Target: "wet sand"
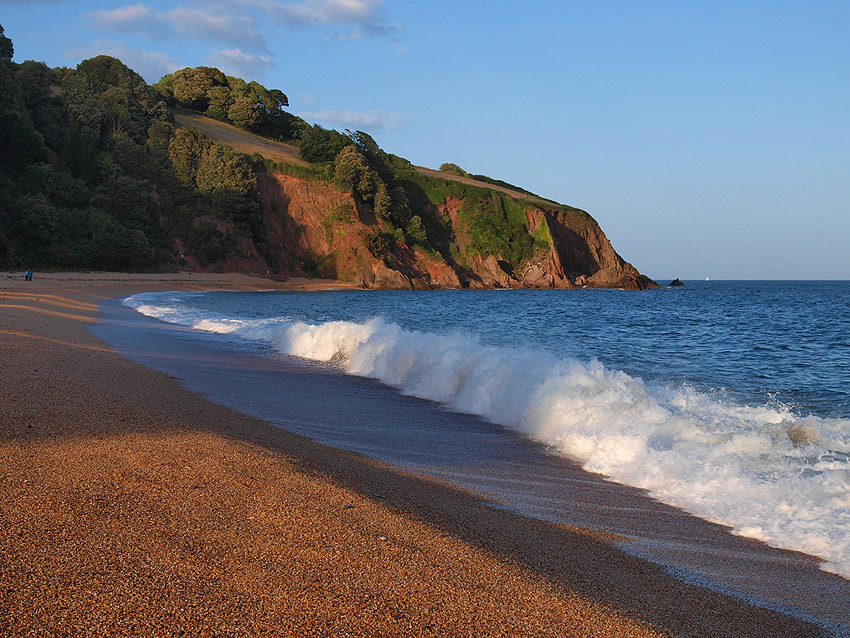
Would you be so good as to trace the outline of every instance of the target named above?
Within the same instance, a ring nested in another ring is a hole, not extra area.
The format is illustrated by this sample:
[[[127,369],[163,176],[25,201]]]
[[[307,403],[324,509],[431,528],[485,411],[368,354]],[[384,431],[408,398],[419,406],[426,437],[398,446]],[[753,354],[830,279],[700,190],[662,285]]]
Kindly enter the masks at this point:
[[[38,275],[33,283],[0,272],[0,388],[0,635],[337,635],[766,636],[819,636],[817,627],[672,578],[657,566],[617,550],[617,535],[527,518],[488,505],[480,496],[317,443],[213,403],[181,387],[175,379],[118,356],[86,329],[97,317],[97,301],[144,290],[225,288],[260,289],[287,286],[264,280],[232,275]]]

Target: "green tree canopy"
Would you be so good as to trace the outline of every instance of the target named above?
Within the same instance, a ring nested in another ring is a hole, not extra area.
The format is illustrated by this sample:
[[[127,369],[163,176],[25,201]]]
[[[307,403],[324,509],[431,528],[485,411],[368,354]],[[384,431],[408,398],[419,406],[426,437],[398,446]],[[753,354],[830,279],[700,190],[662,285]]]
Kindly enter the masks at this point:
[[[303,127],[301,132],[299,148],[300,156],[307,161],[316,162],[333,161],[341,150],[347,146],[352,145],[353,141],[347,136],[335,130],[327,130],[317,124]]]
[[[470,177],[470,174],[464,170],[456,164],[450,163],[443,163],[440,167],[439,171],[459,176]]]
[[[199,191],[209,193],[217,191],[226,190],[248,195],[256,192],[256,176],[246,156],[238,153],[229,146],[219,142],[211,145],[205,153],[201,156],[196,175],[196,182]]]
[[[359,150],[354,146],[348,146],[340,151],[335,160],[334,169],[334,178],[338,185],[347,190],[354,191],[360,183],[363,176],[368,172],[369,168],[365,158]]]
[[[0,60],[11,61],[14,54],[14,47],[11,39],[5,36],[3,27],[0,24]]]
[[[180,127],[175,132],[168,147],[168,154],[177,176],[183,183],[192,187],[197,187],[196,176],[203,158],[211,145],[210,140],[197,130],[189,127]]]
[[[210,99],[209,94],[215,87],[228,87],[227,77],[215,67],[198,67],[181,69],[163,77],[158,84],[168,88],[179,105],[188,108],[205,112],[209,105]]]

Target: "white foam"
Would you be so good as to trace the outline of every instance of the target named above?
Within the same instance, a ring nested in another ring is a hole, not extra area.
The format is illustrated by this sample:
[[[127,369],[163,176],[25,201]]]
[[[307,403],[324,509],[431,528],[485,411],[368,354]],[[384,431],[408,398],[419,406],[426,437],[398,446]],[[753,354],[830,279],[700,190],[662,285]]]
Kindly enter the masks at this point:
[[[362,323],[335,321],[315,325],[283,319],[244,321],[185,312],[141,294],[127,302],[140,312],[180,324],[267,342],[282,353],[337,364],[348,373],[375,378],[410,395],[444,403],[456,410],[479,415],[528,435],[581,462],[586,469],[607,475],[620,482],[647,489],[661,500],[712,521],[729,525],[737,534],[757,538],[780,547],[804,551],[830,560],[824,567],[850,578],[850,420],[796,416],[781,405],[752,407],[689,388],[654,386],[598,363],[560,359],[543,350],[483,347],[474,335],[440,335],[410,331],[378,318]]]

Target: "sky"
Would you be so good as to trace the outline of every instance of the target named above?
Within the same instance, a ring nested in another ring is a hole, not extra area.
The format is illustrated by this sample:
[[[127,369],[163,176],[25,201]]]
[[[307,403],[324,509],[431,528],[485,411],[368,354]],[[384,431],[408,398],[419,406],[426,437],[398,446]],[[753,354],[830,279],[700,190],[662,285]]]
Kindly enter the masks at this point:
[[[451,161],[469,172],[504,180],[550,199],[586,210],[598,221],[620,255],[661,284],[674,279],[850,279],[850,2],[845,1],[746,0],[566,0],[465,2],[461,0],[233,0],[217,2],[150,0],[128,3],[93,0],[0,0],[0,23],[15,46],[15,63],[30,59],[68,68],[101,53],[115,56],[152,83],[178,68],[206,65],[287,93],[292,113],[329,128],[367,131],[383,149],[431,169]]]

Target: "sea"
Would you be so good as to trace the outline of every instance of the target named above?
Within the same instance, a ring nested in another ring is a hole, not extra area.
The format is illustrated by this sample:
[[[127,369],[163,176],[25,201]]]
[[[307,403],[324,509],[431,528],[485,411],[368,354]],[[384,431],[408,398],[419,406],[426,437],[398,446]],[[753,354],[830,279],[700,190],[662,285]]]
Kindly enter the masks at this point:
[[[351,450],[483,494],[495,506],[555,522],[599,528],[626,537],[622,549],[660,564],[680,578],[820,623],[836,636],[850,633],[850,281],[712,281],[684,281],[685,286],[638,292],[617,290],[277,291],[150,292],[103,304],[104,323],[92,331],[129,356],[167,373],[203,395],[329,445]],[[583,502],[574,494],[607,493],[605,504]],[[678,532],[680,515],[700,520],[696,528]]]

